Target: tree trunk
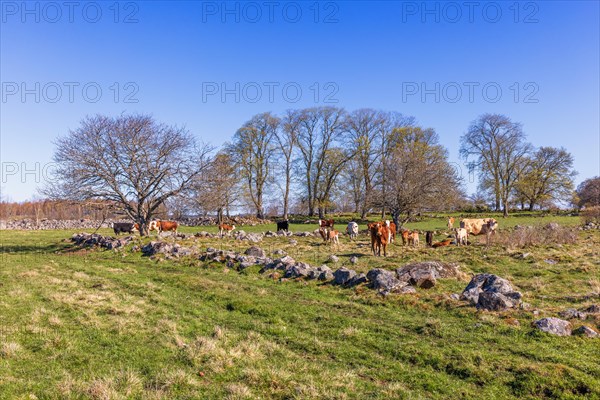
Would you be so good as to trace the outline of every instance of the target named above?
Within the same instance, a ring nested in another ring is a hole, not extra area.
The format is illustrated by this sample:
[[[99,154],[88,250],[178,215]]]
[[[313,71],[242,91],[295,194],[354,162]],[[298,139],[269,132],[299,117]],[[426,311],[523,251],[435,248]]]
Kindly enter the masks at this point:
[[[535,203],[534,201],[530,201],[529,206],[529,211],[533,211],[534,209]]]

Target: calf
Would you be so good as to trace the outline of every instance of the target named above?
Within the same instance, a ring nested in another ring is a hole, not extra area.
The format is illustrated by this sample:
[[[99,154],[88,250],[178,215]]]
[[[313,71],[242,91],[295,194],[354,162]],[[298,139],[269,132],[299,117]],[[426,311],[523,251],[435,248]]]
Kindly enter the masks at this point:
[[[455,221],[454,217],[449,217],[447,221],[447,224],[448,230],[452,230],[453,229],[453,225]]]
[[[351,222],[349,222],[347,227],[346,230],[346,231],[350,237],[350,239],[355,239],[358,235],[359,231],[359,227],[357,223],[353,221]]]
[[[468,231],[464,228],[455,228],[454,230],[454,234],[457,246],[458,245],[459,246],[463,245],[467,245],[468,235]]]
[[[433,239],[434,233],[433,231],[426,231],[426,242],[427,246],[432,247],[433,243]]]
[[[330,243],[337,246],[338,244],[339,246],[339,236],[340,232],[335,230],[329,230],[328,232],[327,239]]]
[[[411,244],[416,247],[418,247],[420,242],[419,236],[419,232],[417,231],[411,231],[408,238],[408,242],[409,246]]]
[[[113,228],[115,235],[119,235],[121,233],[127,233],[131,234],[135,232],[139,231],[139,225],[137,224],[125,222],[126,223],[120,223],[116,222],[118,223],[113,223]]]
[[[288,220],[284,220],[286,221],[278,221],[277,224],[277,231],[288,231],[289,229],[289,224]]]
[[[221,238],[226,234],[229,236],[234,229],[235,231],[235,225],[230,225],[225,223],[221,223],[220,225],[219,223],[219,233]]]
[[[434,248],[449,246],[452,242],[452,239],[445,239],[445,240],[438,242],[435,243],[431,246]]]
[[[407,245],[409,240],[409,237],[411,233],[409,230],[403,229],[401,232],[402,239],[403,245]]]

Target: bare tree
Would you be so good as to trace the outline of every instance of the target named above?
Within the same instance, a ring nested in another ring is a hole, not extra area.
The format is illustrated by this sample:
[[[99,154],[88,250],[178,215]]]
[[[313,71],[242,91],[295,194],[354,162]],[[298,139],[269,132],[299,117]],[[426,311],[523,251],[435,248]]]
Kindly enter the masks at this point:
[[[284,172],[285,182],[283,192],[283,219],[287,221],[289,210],[289,197],[292,180],[293,154],[296,146],[298,133],[300,126],[300,112],[295,110],[288,110],[282,119],[281,124],[281,129],[275,130],[275,138],[279,149],[283,157],[282,167]]]
[[[207,166],[191,183],[191,195],[187,197],[192,203],[192,207],[201,213],[216,212],[217,214],[218,223],[222,223],[225,215],[231,207],[235,205],[235,201],[238,197],[240,179],[231,156],[227,153],[223,151],[216,154]]]
[[[525,168],[531,148],[530,144],[526,143],[521,124],[512,122],[507,116],[496,114],[484,114],[471,123],[467,133],[461,137],[461,143],[460,154],[467,162],[470,168],[479,170],[480,174],[481,188],[491,191],[494,195],[496,211],[502,207],[504,217],[508,215],[510,196],[514,189],[520,175]]]
[[[194,139],[187,130],[159,123],[148,115],[125,115],[114,118],[98,115],[83,119],[80,127],[57,140],[57,148],[53,159],[57,164],[56,176],[59,183],[45,188],[42,192],[52,198],[60,198],[78,200],[108,200],[120,207],[125,214],[140,224],[140,234],[148,235],[148,224],[159,207],[168,199],[182,192],[194,177],[198,175],[205,166],[205,156],[211,149],[207,146],[197,147]]]
[[[344,124],[345,110],[334,107],[321,107],[301,110],[300,127],[298,134],[298,145],[307,199],[309,217],[313,216],[317,209],[320,217],[324,217],[325,210],[330,204],[330,194],[336,179],[341,172],[346,162],[352,157],[353,153],[346,136]]]
[[[349,114],[346,119],[345,123],[354,147],[355,158],[357,162],[354,166],[359,168],[356,170],[363,182],[358,188],[355,184],[355,188],[362,190],[364,193],[354,193],[354,199],[361,198],[360,211],[361,219],[365,218],[367,213],[372,205],[372,196],[374,187],[373,183],[380,158],[380,149],[377,142],[380,138],[379,134],[379,129],[383,124],[385,116],[381,112],[371,109],[359,109]]]
[[[415,126],[415,121],[414,117],[406,117],[399,113],[395,112],[390,112],[382,115],[377,127],[379,139],[378,140],[380,148],[377,155],[379,160],[377,174],[377,178],[380,188],[379,199],[378,203],[381,209],[381,218],[385,220],[388,203],[387,204],[388,175],[387,171],[388,165],[386,161],[393,148],[393,140],[398,130]]]
[[[571,195],[574,188],[573,178],[578,174],[573,169],[573,156],[563,148],[541,147],[531,156],[524,169],[521,173],[515,187],[516,197],[521,198],[528,203],[529,210],[532,211],[536,205],[541,205],[548,202],[566,200]]]
[[[241,175],[246,184],[244,185],[246,195],[250,200],[256,213],[257,218],[264,218],[264,208],[263,199],[267,182],[271,176],[272,163],[271,159],[274,147],[273,143],[273,139],[280,123],[280,119],[267,112],[262,114],[255,115],[251,120],[247,122],[237,131],[231,144],[227,146],[228,151],[239,166]]]
[[[425,209],[444,209],[462,195],[460,188],[460,178],[447,160],[447,150],[438,144],[438,137],[432,129],[423,129],[419,127],[407,127],[394,130],[390,138],[390,150],[385,160],[387,167],[388,175],[386,186],[386,200],[391,212],[394,221],[399,228],[418,211]]]

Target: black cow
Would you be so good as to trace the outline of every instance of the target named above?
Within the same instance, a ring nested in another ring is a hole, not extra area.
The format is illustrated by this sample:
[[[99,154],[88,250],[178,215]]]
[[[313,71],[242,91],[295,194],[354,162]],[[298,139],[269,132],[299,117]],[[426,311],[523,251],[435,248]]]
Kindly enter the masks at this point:
[[[433,240],[434,232],[432,231],[427,231],[426,234],[426,244],[431,247],[433,244]]]
[[[278,221],[277,224],[277,231],[288,231],[289,229],[289,224],[288,220],[284,220],[286,221]]]
[[[130,223],[127,222],[123,223],[113,223],[113,228],[115,235],[119,235],[121,233],[127,233],[131,234],[136,231],[139,231],[138,224]]]

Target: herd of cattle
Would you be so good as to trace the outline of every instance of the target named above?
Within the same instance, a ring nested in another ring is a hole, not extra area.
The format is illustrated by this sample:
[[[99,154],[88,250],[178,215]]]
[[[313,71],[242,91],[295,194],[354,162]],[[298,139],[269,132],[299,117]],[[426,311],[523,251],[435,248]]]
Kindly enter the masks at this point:
[[[496,231],[498,224],[494,218],[470,219],[461,219],[459,228],[453,228],[455,220],[452,216],[448,220],[448,230],[453,234],[444,240],[433,243],[434,231],[425,231],[426,245],[434,248],[448,246],[454,243],[459,246],[468,244],[468,235],[486,235],[486,243],[489,244],[490,236]],[[419,246],[420,242],[420,232],[416,230],[401,229],[398,231],[395,223],[386,219],[385,221],[373,222],[367,225],[371,240],[371,249],[374,255],[380,256],[382,249],[384,256],[387,256],[387,246],[395,241],[397,232],[401,235],[403,245],[415,246]],[[340,232],[334,229],[334,220],[330,219],[328,220],[319,220],[319,232],[324,241],[337,245],[339,241]],[[350,221],[346,228],[346,232],[351,239],[355,239],[359,233],[359,227],[356,222]]]
[[[486,243],[489,244],[490,236],[496,232],[499,223],[493,218],[461,219],[458,228],[454,228],[455,218],[449,217],[447,221],[448,231],[453,233],[447,238],[438,242],[433,243],[434,231],[425,231],[425,237],[426,245],[434,248],[448,246],[454,243],[459,246],[468,244],[468,235],[486,235]],[[372,222],[367,225],[371,240],[371,249],[374,255],[380,256],[383,249],[383,255],[387,257],[387,246],[395,241],[397,232],[401,237],[403,245],[420,246],[420,232],[416,230],[401,229],[398,231],[396,224],[388,220],[377,222]],[[325,242],[335,245],[339,244],[340,231],[334,229],[335,221],[331,219],[321,219],[319,223],[319,233]],[[177,235],[178,223],[173,221],[152,220],[148,226],[148,231],[157,231],[159,236],[162,232],[172,232]],[[139,224],[123,222],[113,224],[114,234],[139,232]],[[359,225],[352,220],[346,227],[346,232],[352,240],[357,239],[359,232]],[[230,235],[236,226],[222,223],[218,225],[220,236]],[[277,225],[277,230],[289,231],[289,221],[279,221]]]

